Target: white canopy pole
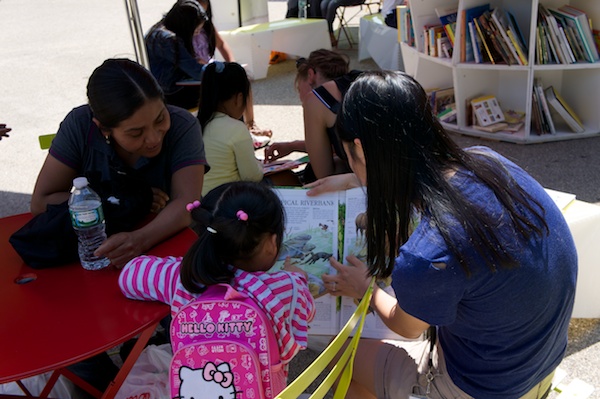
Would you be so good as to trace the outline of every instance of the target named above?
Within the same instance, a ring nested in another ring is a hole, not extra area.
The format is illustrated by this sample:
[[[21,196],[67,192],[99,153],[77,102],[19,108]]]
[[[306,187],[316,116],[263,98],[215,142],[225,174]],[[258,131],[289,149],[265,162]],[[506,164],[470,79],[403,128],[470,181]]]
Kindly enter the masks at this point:
[[[128,18],[135,53],[136,61],[149,70],[149,63],[144,38],[139,12],[137,4],[137,0],[124,0]]]

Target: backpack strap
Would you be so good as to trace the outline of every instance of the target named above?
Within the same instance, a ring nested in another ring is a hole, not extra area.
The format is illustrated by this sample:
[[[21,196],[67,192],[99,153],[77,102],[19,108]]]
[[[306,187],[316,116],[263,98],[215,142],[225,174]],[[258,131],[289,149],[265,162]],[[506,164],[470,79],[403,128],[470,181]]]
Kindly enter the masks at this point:
[[[221,287],[221,289],[225,289],[225,293],[223,295],[224,299],[227,300],[235,300],[248,298],[248,296],[242,293],[241,293],[231,286],[231,285],[223,283],[220,283],[215,285],[209,286],[205,292],[209,290],[211,286],[212,287]]]
[[[332,112],[337,115],[340,109],[341,104],[332,96],[330,92],[326,90],[324,86],[320,86],[313,90],[313,91],[319,100]]]

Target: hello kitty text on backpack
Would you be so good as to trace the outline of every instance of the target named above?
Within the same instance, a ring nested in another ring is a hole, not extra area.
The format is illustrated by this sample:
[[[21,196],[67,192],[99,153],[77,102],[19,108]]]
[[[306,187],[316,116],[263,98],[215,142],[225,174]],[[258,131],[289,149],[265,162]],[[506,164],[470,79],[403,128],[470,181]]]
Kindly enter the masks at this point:
[[[279,348],[269,319],[253,300],[226,284],[218,284],[209,287],[198,299],[183,306],[175,315],[171,324],[171,342],[173,349],[173,357],[170,370],[170,384],[171,398],[184,399],[201,399],[269,399],[274,397],[285,388],[286,380],[285,372],[280,360]]]

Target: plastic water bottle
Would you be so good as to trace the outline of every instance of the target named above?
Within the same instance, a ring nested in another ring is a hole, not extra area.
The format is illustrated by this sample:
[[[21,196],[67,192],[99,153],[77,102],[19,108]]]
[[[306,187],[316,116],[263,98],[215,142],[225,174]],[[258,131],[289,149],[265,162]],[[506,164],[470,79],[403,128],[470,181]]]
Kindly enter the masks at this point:
[[[107,266],[111,263],[108,258],[95,256],[94,251],[106,240],[105,223],[101,200],[97,193],[89,187],[87,178],[83,177],[78,177],[73,180],[73,186],[70,197],[68,202],[72,225],[78,237],[78,251],[80,260],[83,267],[88,270],[98,270]]]
[[[307,6],[307,0],[298,0],[298,18],[302,19],[306,19],[308,15]]]

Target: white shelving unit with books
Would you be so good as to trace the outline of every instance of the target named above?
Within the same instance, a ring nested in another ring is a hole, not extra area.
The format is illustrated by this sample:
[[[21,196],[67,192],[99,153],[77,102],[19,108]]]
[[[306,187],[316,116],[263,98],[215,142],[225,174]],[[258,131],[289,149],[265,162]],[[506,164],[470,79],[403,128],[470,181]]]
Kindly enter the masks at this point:
[[[582,10],[593,23],[592,27],[600,25],[600,1],[578,0],[535,0],[531,1],[513,0],[408,0],[408,6],[414,32],[414,47],[401,42],[405,71],[417,79],[426,90],[454,87],[456,110],[456,122],[442,124],[447,128],[462,134],[518,143],[535,143],[583,138],[600,135],[600,61],[591,62],[581,59],[575,62],[540,64],[536,53],[538,38],[538,9],[540,4],[547,9],[558,9],[566,5]],[[464,36],[469,34],[468,25],[463,23],[466,11],[487,4],[492,11],[497,8],[512,15],[526,44],[526,63],[499,63],[467,61],[461,43]],[[468,108],[469,99],[485,95],[494,95],[504,111],[511,110],[525,113],[524,125],[516,132],[500,131],[492,133],[473,128]],[[540,82],[544,90],[550,86],[563,98],[582,122],[585,131],[576,134],[555,110],[550,107],[556,133],[539,134],[535,123],[533,89],[535,81]],[[440,9],[456,9],[457,15],[452,58],[438,58],[424,53],[425,46],[424,27],[440,22],[438,15]]]

